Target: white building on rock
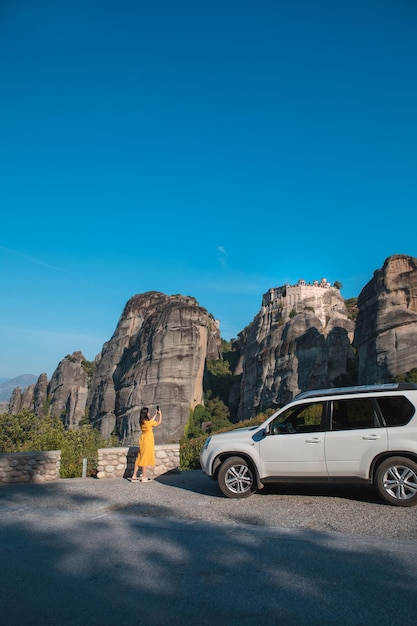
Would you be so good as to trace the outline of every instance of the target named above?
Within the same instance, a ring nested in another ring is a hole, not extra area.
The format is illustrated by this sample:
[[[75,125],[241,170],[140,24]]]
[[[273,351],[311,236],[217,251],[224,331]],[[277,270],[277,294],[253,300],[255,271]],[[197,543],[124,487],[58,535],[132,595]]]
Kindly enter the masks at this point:
[[[284,321],[295,314],[310,310],[319,318],[324,326],[326,326],[326,322],[330,315],[333,317],[346,317],[346,309],[344,301],[339,289],[328,282],[326,278],[322,278],[320,281],[316,280],[312,283],[306,283],[305,279],[300,279],[296,285],[287,285],[270,289],[263,297],[262,302],[262,306],[266,308],[277,308],[280,312],[280,316]]]

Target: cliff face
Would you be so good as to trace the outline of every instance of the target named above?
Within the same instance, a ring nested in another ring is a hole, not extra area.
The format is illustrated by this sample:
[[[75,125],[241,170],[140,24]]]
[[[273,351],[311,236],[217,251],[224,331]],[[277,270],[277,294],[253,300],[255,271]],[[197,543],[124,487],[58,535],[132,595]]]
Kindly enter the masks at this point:
[[[409,371],[417,366],[417,259],[406,255],[393,255],[386,260],[382,268],[376,271],[372,279],[363,289],[358,299],[358,315],[354,340],[354,344],[358,351],[359,359],[359,384],[366,384],[391,381],[395,376]]]
[[[307,286],[301,280],[299,285],[271,290],[264,295],[261,309],[253,321],[240,335],[235,347],[242,353],[236,374],[242,374],[238,420],[253,417],[257,411],[285,403],[301,391],[338,385],[347,383],[348,362],[353,356],[351,345],[355,323],[348,319],[345,304],[339,290],[324,283]]]
[[[35,414],[40,415],[44,408],[47,400],[48,392],[48,379],[46,373],[44,373],[39,376],[34,388],[34,393],[33,406]]]
[[[168,296],[156,291],[135,296],[127,303],[111,340],[104,345],[92,382],[88,399],[90,418],[94,425],[99,427],[103,436],[108,437],[115,428],[121,442],[125,444],[136,443],[140,432],[139,423],[139,413],[142,406],[149,406],[152,415],[158,403],[162,408],[164,417],[164,427],[155,430],[155,441],[161,443],[177,440],[182,436],[191,409],[202,402],[204,365],[206,359],[215,359],[220,357],[220,336],[218,326],[206,310],[198,305],[194,298],[181,296]]]
[[[86,361],[82,353],[78,351],[62,360],[55,371],[48,386],[48,394],[51,400],[50,411],[51,415],[55,417],[62,417],[65,426],[69,429],[74,429],[85,416],[86,405],[88,393],[88,375],[83,365]]]

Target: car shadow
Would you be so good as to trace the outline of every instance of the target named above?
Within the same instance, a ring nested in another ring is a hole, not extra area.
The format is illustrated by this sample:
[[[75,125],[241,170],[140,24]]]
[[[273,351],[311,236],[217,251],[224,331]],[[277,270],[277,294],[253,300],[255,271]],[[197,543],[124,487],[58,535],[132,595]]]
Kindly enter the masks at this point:
[[[282,496],[286,495],[291,496],[332,497],[355,501],[384,505],[386,504],[379,496],[372,485],[363,484],[319,483],[310,484],[306,483],[269,483],[255,493],[264,496],[278,495]],[[200,470],[190,470],[184,472],[164,474],[154,479],[164,485],[171,486],[195,493],[221,498],[225,498],[216,481],[209,478]]]
[[[156,478],[156,481],[168,486],[171,486],[202,495],[207,495],[217,497],[224,497],[220,490],[216,481],[209,478],[200,470],[188,470],[177,473],[170,473],[164,474]]]
[[[362,484],[327,484],[321,483],[317,484],[293,483],[267,483],[263,489],[257,491],[261,495],[278,495],[301,496],[328,497],[332,497],[375,504],[387,505],[379,496],[372,485]]]

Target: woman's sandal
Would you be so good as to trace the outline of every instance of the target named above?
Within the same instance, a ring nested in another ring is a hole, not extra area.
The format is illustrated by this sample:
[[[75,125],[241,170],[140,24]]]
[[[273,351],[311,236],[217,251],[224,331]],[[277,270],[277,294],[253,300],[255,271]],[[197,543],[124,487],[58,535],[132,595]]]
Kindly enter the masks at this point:
[[[139,482],[139,479],[137,478],[131,478],[131,482]]]

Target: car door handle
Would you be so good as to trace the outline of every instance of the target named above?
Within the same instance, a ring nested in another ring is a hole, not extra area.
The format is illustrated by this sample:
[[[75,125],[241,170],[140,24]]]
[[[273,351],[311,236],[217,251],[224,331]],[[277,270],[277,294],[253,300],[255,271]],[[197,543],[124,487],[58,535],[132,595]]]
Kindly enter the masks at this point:
[[[317,437],[313,437],[305,440],[306,443],[320,443],[322,441],[321,439]]]
[[[369,441],[377,440],[381,439],[381,436],[376,434],[372,434],[361,437],[364,440],[371,440]]]

